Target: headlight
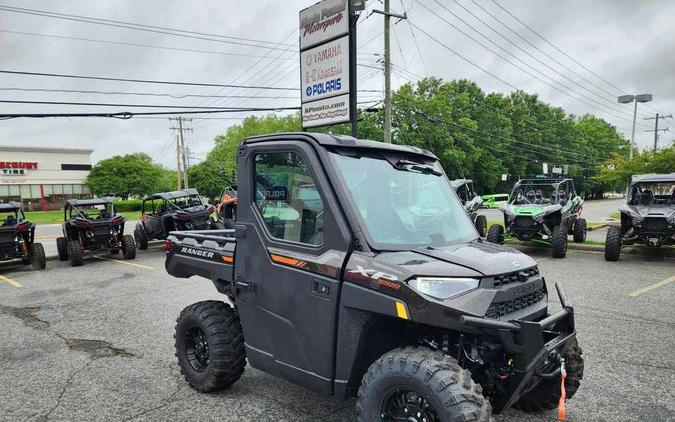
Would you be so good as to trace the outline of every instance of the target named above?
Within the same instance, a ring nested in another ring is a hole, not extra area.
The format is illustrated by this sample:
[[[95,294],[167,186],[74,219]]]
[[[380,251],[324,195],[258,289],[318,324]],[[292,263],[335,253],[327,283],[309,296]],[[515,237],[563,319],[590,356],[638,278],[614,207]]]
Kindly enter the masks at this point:
[[[635,213],[631,213],[631,217],[633,225],[637,225],[641,223],[642,222],[644,218],[642,215]]]
[[[422,294],[427,295],[440,300],[445,300],[477,288],[480,280],[472,278],[450,278],[428,277],[420,277],[408,281],[408,285],[413,289]]]

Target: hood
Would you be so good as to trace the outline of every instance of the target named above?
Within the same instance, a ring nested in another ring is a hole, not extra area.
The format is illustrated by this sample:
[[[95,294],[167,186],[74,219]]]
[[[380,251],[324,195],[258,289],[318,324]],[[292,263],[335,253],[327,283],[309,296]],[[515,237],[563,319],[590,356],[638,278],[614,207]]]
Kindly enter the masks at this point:
[[[396,268],[402,280],[415,276],[479,277],[509,273],[537,265],[535,260],[515,249],[481,241],[475,241],[470,243],[440,248],[420,248],[413,251],[397,252],[386,252],[376,255],[375,260],[392,270]]]
[[[620,207],[620,211],[627,213],[630,215],[638,215],[644,218],[647,217],[658,217],[675,218],[675,207],[666,205],[651,205],[647,206],[641,205],[625,205]]]
[[[508,205],[503,208],[504,212],[510,213],[516,216],[529,216],[534,217],[543,214],[549,214],[557,211],[561,209],[561,205],[557,204],[551,205],[550,204],[544,205]]]

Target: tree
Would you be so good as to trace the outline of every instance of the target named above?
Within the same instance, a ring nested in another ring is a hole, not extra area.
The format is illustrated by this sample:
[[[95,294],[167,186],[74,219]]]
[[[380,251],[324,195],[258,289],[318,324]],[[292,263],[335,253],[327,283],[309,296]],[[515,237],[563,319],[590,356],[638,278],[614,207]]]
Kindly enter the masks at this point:
[[[625,155],[614,154],[600,169],[597,175],[593,177],[593,182],[606,187],[607,189],[621,192],[625,190],[633,175],[652,173],[675,173],[675,145],[663,150],[655,151],[650,150],[636,153],[632,161]]]
[[[88,176],[86,182],[94,195],[101,196],[118,196],[126,199],[130,196],[140,196],[167,189],[170,185],[170,171],[153,162],[150,156],[144,153],[135,153],[102,160],[93,167]]]
[[[208,159],[188,169],[188,173],[189,185],[199,191],[201,195],[208,197],[213,204],[215,198],[218,198],[224,187],[236,185],[235,175],[226,173],[224,167],[219,166],[217,162]]]

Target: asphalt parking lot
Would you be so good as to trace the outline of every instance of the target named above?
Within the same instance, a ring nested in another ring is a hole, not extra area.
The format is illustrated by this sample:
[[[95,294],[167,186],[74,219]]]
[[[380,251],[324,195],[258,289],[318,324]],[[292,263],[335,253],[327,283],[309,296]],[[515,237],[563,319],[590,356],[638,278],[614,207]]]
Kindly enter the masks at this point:
[[[51,260],[43,273],[0,267],[0,323],[2,335],[0,346],[0,421],[166,421],[354,421],[354,401],[337,402],[250,368],[233,388],[218,394],[200,394],[190,389],[180,376],[173,351],[173,327],[180,310],[193,302],[209,299],[223,299],[206,279],[175,279],[164,273],[162,244],[140,251],[135,261],[116,261],[107,256],[88,259],[83,267],[72,268],[66,263]],[[586,362],[586,370],[580,391],[567,405],[569,421],[674,421],[675,401],[675,259],[624,256],[618,263],[605,262],[601,253],[570,251],[566,259],[554,260],[544,249],[526,251],[537,258],[551,292],[554,282],[563,282],[577,306],[577,327]],[[511,410],[495,418],[497,422],[555,420],[555,413],[528,415]]]

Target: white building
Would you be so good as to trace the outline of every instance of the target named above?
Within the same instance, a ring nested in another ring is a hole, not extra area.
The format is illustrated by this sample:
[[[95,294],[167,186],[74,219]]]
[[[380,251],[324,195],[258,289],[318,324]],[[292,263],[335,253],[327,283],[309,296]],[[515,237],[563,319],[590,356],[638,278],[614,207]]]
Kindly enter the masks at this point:
[[[23,202],[25,211],[57,209],[61,208],[67,199],[78,198],[90,198],[91,194],[88,187],[84,184],[87,176],[92,167],[91,162],[91,156],[92,150],[84,149],[29,147],[0,146],[0,202],[8,202],[12,201]]]

